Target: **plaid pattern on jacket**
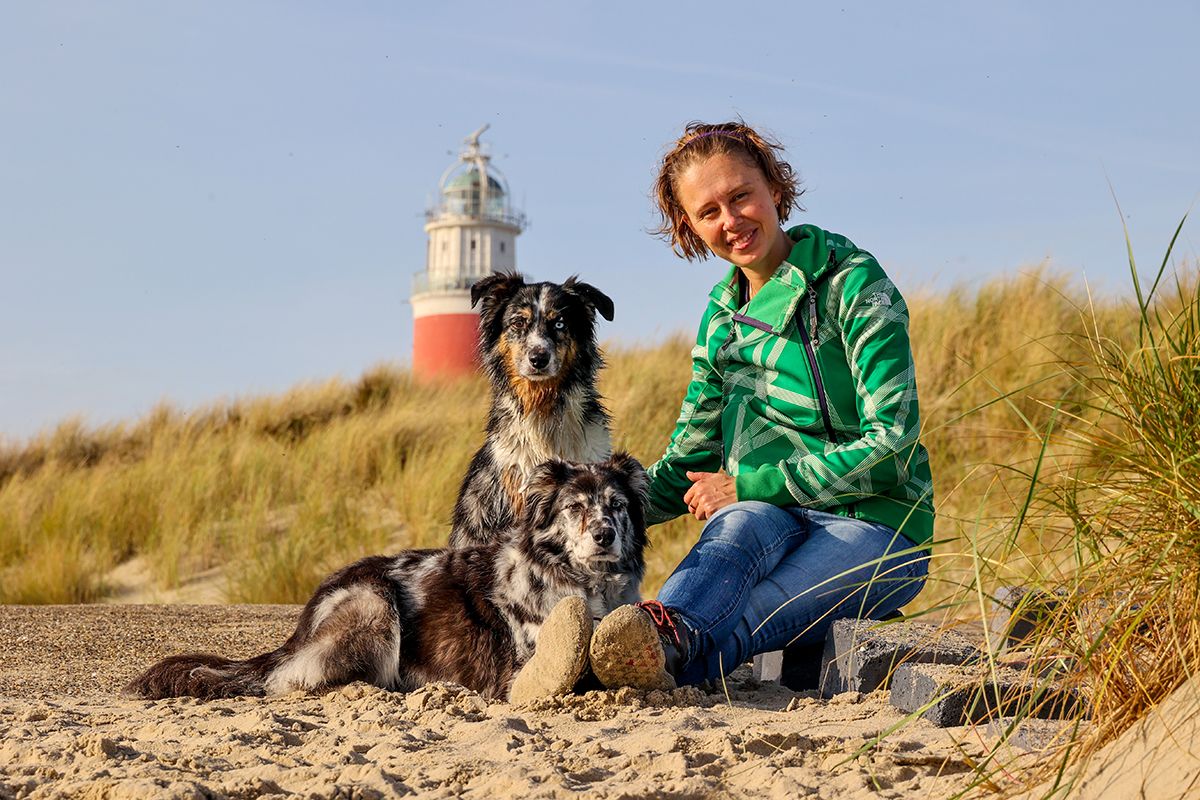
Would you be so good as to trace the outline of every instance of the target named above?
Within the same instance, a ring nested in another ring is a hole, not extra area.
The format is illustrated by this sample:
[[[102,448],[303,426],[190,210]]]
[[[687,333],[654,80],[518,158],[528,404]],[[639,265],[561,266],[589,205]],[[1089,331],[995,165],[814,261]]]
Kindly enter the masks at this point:
[[[787,231],[795,245],[773,277],[741,308],[736,266],[712,290],[693,351],[693,374],[668,449],[650,471],[649,523],[661,523],[688,511],[681,498],[690,486],[686,471],[714,472],[723,466],[735,479],[738,499],[801,506],[876,521],[897,529],[919,545],[933,540],[932,482],[927,451],[919,442],[920,421],[914,365],[909,342],[907,304],[874,258],[842,236],[806,224]]]

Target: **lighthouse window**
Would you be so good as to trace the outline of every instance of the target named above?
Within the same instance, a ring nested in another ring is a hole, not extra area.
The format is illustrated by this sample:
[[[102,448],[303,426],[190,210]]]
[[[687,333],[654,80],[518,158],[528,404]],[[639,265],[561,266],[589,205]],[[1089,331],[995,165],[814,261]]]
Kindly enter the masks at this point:
[[[500,253],[504,253],[505,251],[505,241],[504,243],[503,241],[499,243],[499,249]]]
[[[475,239],[471,239],[471,249],[473,252],[476,248],[476,244],[477,244]]]

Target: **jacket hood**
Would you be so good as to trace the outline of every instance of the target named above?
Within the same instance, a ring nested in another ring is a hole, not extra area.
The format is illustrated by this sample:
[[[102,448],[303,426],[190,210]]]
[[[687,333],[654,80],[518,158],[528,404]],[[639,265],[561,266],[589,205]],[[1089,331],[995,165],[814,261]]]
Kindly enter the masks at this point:
[[[856,250],[855,246],[843,236],[831,233],[813,225],[800,225],[785,231],[793,243],[791,251],[770,279],[750,301],[741,317],[746,321],[768,327],[777,334],[782,332],[792,317],[799,302],[810,284],[820,280],[827,272]],[[709,296],[714,303],[731,311],[739,310],[738,283],[738,267],[732,265],[728,272],[713,288]]]

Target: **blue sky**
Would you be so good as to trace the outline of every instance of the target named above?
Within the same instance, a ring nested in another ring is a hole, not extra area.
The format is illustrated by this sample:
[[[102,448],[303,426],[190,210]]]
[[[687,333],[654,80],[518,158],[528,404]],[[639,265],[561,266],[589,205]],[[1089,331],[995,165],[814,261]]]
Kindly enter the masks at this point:
[[[423,208],[465,135],[490,122],[485,140],[532,224],[518,240],[518,266],[540,280],[579,274],[614,297],[617,316],[601,335],[634,343],[693,328],[721,265],[682,263],[645,230],[654,222],[648,195],[656,160],[686,120],[742,117],[779,137],[808,188],[804,220],[844,233],[874,253],[906,292],[1024,270],[1045,260],[1107,292],[1123,292],[1128,283],[1122,228],[1108,185],[1118,194],[1144,273],[1159,259],[1176,225],[1200,194],[1200,60],[1194,53],[1200,6],[1190,3],[908,3],[902,4],[664,3],[129,2],[3,3],[0,30],[0,383],[0,436],[20,440],[74,413],[94,424],[139,416],[163,398],[185,408],[340,375],[351,379],[373,363],[407,360],[411,342],[410,279],[424,261]],[[1177,251],[1194,261],[1199,237],[1189,222]]]

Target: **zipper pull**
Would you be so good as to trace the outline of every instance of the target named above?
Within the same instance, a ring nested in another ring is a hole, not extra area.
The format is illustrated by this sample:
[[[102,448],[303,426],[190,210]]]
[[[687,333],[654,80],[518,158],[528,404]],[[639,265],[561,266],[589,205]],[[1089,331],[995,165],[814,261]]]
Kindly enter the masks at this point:
[[[819,344],[818,335],[817,302],[816,290],[810,282],[807,288],[810,307],[810,339],[814,348]]]

